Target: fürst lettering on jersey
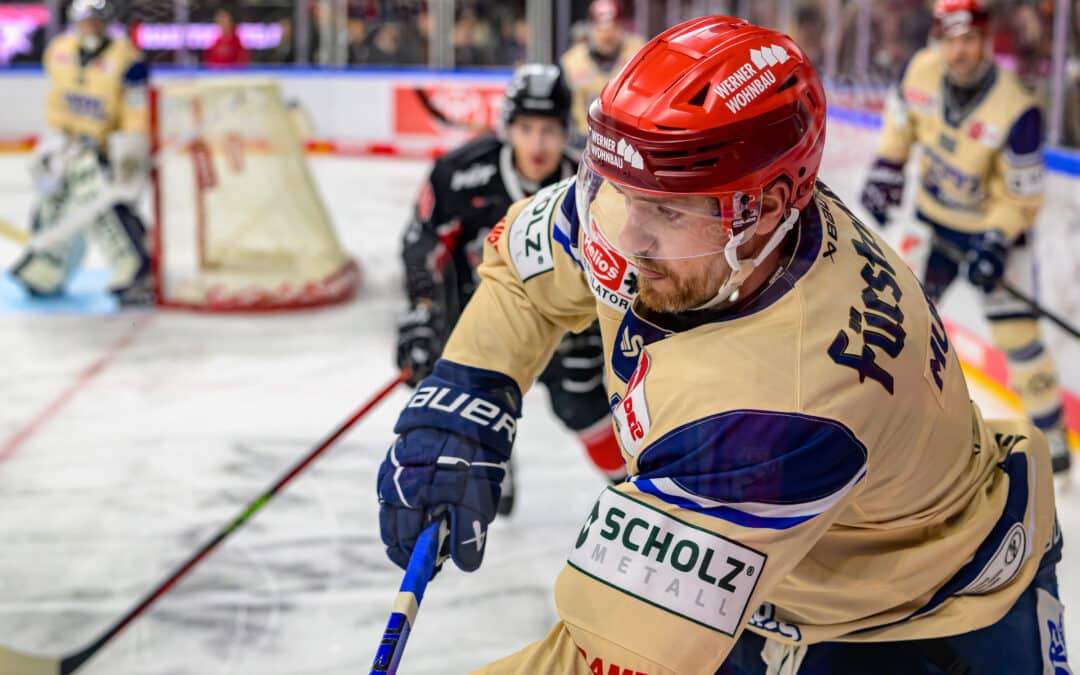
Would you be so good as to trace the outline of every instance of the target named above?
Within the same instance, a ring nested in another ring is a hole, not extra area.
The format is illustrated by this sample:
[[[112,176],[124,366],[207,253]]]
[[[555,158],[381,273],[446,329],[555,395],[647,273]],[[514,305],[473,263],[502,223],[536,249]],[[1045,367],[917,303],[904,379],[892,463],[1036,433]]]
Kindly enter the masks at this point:
[[[855,253],[867,260],[859,272],[865,284],[858,301],[849,308],[848,326],[840,329],[827,352],[836,364],[854,369],[858,373],[860,384],[868,379],[879,383],[891,396],[894,388],[894,376],[876,359],[882,354],[895,360],[904,347],[906,332],[903,326],[904,316],[899,304],[904,295],[895,279],[896,272],[885,257],[884,251],[868,228],[852,216],[852,222],[858,236],[851,240]]]
[[[765,555],[707,530],[697,527],[609,487],[601,495],[583,526],[568,560],[570,566],[589,576],[631,596],[703,626],[731,636],[737,631],[766,559]]]

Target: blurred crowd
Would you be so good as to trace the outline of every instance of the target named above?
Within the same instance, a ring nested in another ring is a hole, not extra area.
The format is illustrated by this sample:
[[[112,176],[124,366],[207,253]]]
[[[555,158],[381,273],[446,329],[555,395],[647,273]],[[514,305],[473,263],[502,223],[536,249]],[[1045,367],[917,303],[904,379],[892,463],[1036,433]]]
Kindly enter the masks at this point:
[[[218,27],[212,41],[182,53],[170,49],[148,50],[152,62],[177,62],[224,66],[301,63],[363,66],[422,65],[430,62],[430,37],[433,26],[427,0],[306,0],[302,10],[306,34],[297,40],[297,0],[238,0],[232,4],[188,0],[190,23]],[[910,56],[927,42],[931,25],[930,0],[841,0],[836,6],[826,0],[792,0],[788,3],[760,0],[728,0],[729,11],[741,13],[754,22],[788,32],[803,46],[821,72],[837,84],[878,91],[897,80]],[[524,62],[529,39],[524,0],[455,0],[452,35],[454,65],[460,67],[510,67]],[[996,9],[995,55],[999,63],[1017,72],[1046,101],[1049,96],[1054,0],[989,0]],[[643,4],[625,0],[622,21],[645,38],[662,30],[671,18],[689,18],[703,3],[686,0],[656,0]],[[1070,22],[1064,141],[1080,147],[1080,0],[1075,0]],[[175,0],[114,0],[120,9],[120,20],[133,34],[139,25],[175,23]],[[587,0],[571,0],[572,25],[561,33],[565,47],[587,40]],[[8,57],[11,62],[38,62],[45,43],[43,25],[23,36],[22,48]],[[272,44],[245,44],[244,25],[274,29]],[[645,7],[649,16],[635,17],[634,10]],[[15,0],[0,0],[1,6]],[[298,45],[307,51],[298,55]]]

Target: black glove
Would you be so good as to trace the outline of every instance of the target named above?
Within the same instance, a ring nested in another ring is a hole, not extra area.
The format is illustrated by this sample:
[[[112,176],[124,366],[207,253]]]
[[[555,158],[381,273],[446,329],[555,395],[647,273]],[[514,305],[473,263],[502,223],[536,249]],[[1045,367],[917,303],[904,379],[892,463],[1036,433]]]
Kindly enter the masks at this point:
[[[399,319],[396,355],[396,362],[399,369],[409,368],[412,372],[407,384],[414,387],[423,379],[431,374],[435,362],[441,353],[443,346],[440,336],[438,312],[434,307],[426,304],[418,304]]]
[[[450,518],[449,550],[454,561],[463,571],[474,571],[482,563],[488,526],[494,519],[521,409],[521,393],[516,383],[504,374],[439,360],[431,376],[422,381],[400,416],[394,430],[399,435],[379,470],[377,488],[380,504],[380,533],[390,559],[405,569],[418,537],[428,524],[448,513]]]
[[[870,213],[880,226],[884,227],[889,224],[889,217],[888,210],[901,204],[904,186],[904,164],[878,158],[871,167],[860,200],[862,204]]]
[[[1003,277],[1008,253],[1008,248],[1004,235],[999,231],[993,230],[985,233],[974,240],[973,245],[967,254],[968,276],[971,283],[988,293],[995,289]]]
[[[577,394],[590,388],[603,387],[604,360],[603,342],[599,332],[598,324],[594,323],[581,333],[567,333],[557,346],[553,360],[557,361],[562,381],[573,383],[563,387]]]

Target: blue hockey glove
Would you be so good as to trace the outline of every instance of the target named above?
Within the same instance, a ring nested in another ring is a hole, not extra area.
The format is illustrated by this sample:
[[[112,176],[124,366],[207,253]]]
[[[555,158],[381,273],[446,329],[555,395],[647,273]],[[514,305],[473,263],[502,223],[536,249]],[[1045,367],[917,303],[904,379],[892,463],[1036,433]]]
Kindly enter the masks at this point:
[[[871,167],[860,200],[862,204],[870,213],[880,226],[884,227],[888,225],[890,219],[889,210],[900,205],[903,197],[904,181],[904,164],[878,158]]]
[[[968,275],[970,282],[987,293],[991,292],[1000,282],[1003,276],[1008,253],[1007,243],[1002,232],[996,230],[987,232],[974,240],[973,246],[967,253]]]
[[[500,496],[500,487],[510,456],[521,407],[521,393],[515,382],[504,374],[438,360],[432,375],[422,381],[403,411],[393,431],[399,435],[379,469],[377,488],[380,504],[380,531],[390,559],[404,569],[419,535],[427,524],[449,512],[450,520],[449,548],[452,559],[464,571],[475,571],[482,562],[489,523],[494,519]]]

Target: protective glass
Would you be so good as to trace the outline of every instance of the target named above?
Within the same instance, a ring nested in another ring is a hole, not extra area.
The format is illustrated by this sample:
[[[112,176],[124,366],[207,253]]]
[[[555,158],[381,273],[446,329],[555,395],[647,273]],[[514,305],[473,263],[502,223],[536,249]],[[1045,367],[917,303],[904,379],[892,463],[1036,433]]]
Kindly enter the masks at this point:
[[[647,193],[612,181],[596,170],[587,152],[580,162],[576,186],[576,207],[585,236],[629,258],[668,260],[704,257],[723,253],[732,236],[756,223],[760,213],[761,193],[733,192],[710,195],[659,195]]]

